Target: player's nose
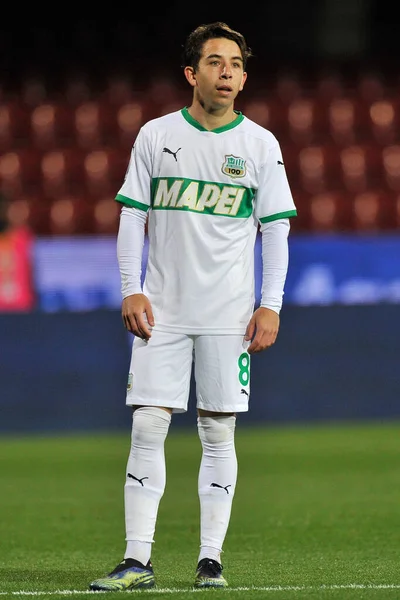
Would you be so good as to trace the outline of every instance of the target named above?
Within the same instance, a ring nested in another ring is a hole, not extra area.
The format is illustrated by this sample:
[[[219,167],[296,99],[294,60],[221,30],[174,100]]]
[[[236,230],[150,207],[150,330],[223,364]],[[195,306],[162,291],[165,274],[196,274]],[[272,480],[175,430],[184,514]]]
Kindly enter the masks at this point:
[[[221,73],[221,77],[226,78],[231,78],[232,76],[232,72],[230,66],[231,65],[224,65]]]

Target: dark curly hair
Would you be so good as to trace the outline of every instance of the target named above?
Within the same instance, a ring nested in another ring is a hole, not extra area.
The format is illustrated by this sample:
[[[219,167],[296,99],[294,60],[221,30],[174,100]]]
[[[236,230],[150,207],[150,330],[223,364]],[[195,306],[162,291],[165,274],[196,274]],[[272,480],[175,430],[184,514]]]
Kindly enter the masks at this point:
[[[218,21],[210,24],[201,25],[189,34],[183,46],[182,61],[182,67],[190,66],[195,70],[198,68],[203,46],[208,40],[218,38],[225,38],[236,42],[240,49],[243,61],[243,67],[246,68],[247,60],[252,56],[252,52],[245,39],[242,34],[230,28],[226,23]]]

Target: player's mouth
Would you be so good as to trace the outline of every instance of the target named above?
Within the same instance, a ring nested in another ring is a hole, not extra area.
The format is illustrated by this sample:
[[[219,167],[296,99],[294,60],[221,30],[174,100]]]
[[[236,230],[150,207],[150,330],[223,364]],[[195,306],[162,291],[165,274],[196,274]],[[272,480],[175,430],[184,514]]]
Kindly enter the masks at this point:
[[[230,86],[226,85],[222,85],[222,86],[217,87],[217,91],[223,95],[228,95],[232,92],[232,88]]]

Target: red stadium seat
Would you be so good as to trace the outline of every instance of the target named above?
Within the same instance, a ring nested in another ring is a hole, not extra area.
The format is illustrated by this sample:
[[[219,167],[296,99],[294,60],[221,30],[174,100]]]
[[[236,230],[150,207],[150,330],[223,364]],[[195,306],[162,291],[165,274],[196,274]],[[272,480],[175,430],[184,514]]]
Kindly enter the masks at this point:
[[[8,220],[14,227],[27,226],[36,236],[49,234],[49,209],[48,202],[44,199],[42,195],[21,195],[10,201],[8,208]]]
[[[303,189],[310,193],[315,193],[323,190],[326,186],[324,183],[324,179],[326,171],[324,155],[322,148],[318,146],[312,147],[313,146],[304,148],[300,151],[298,159],[299,163],[300,179]]]
[[[144,105],[146,109],[145,116],[145,121],[161,116],[165,111],[166,106],[173,106],[177,109],[181,108],[186,104],[182,100],[180,91],[174,81],[163,73],[158,73],[153,76],[146,87],[145,93],[143,96]]]
[[[318,232],[329,233],[337,230],[337,225],[338,215],[336,199],[332,193],[323,193],[310,197],[310,227],[313,232]]]
[[[309,193],[316,194],[324,191],[336,186],[337,182],[337,152],[335,147],[316,145],[303,148],[299,153],[298,158],[299,179],[302,189]]]
[[[177,99],[177,95],[179,95],[177,86],[174,80],[163,72],[153,74],[146,87],[146,95],[150,98],[154,98],[162,104],[172,102]]]
[[[160,106],[160,110],[159,112],[160,116],[167,115],[167,114],[181,110],[185,105],[180,99],[176,99],[168,103],[166,103]]]
[[[367,162],[365,148],[357,145],[346,147],[340,151],[339,156],[342,177],[341,182],[346,190],[353,192],[367,190],[368,185]]]
[[[65,101],[72,109],[91,100],[93,94],[91,86],[87,76],[81,73],[72,73],[67,76],[63,92],[63,97]]]
[[[373,72],[366,72],[361,74],[356,84],[356,93],[362,102],[368,105],[376,101],[381,100],[385,97],[387,88],[387,86],[381,73]]]
[[[287,143],[284,138],[281,138],[281,143],[280,143],[282,154],[283,159],[286,171],[290,180],[290,184],[293,189],[300,190],[302,189],[299,164],[299,154],[303,148],[296,145],[292,143]]]
[[[397,222],[396,206],[397,194],[389,192],[389,193],[379,190],[380,204],[380,230],[383,232],[391,232],[399,229],[400,223]]]
[[[339,153],[340,175],[340,182],[344,189],[350,192],[361,192],[380,184],[381,180],[381,159],[379,151],[373,144],[355,144],[341,149]]]
[[[20,93],[20,99],[23,104],[31,109],[35,107],[46,103],[49,99],[50,93],[47,85],[43,77],[39,76],[24,78],[22,82],[22,87]]]
[[[83,163],[85,179],[85,187],[88,194],[93,196],[98,195],[104,196],[106,194],[114,195],[122,184],[128,165],[129,157],[125,151],[106,148],[102,148],[87,153]]]
[[[400,133],[399,120],[399,106],[394,101],[386,99],[381,100],[377,100],[370,105],[369,109],[371,136],[376,142],[382,145],[386,145],[394,143],[399,140]]]
[[[105,90],[101,97],[105,102],[117,109],[120,106],[133,102],[138,96],[131,77],[127,74],[112,74],[105,83]]]
[[[247,118],[252,120],[259,125],[267,129],[271,129],[271,111],[270,106],[267,100],[261,99],[255,99],[247,102],[244,106],[243,111]]]
[[[43,192],[48,196],[53,196],[64,195],[68,193],[75,193],[83,188],[84,182],[84,174],[83,163],[84,155],[78,148],[71,148],[67,149],[61,149],[49,151],[44,153],[41,158],[41,184]]]
[[[287,114],[287,134],[290,140],[295,144],[304,145],[320,142],[320,126],[321,116],[317,104],[313,98],[306,98],[302,97],[294,100],[289,104]]]
[[[268,98],[268,99],[256,97],[255,98],[246,102],[243,106],[242,110],[245,116],[265,128],[269,130],[283,142],[282,136],[287,132],[287,109],[275,99]]]
[[[355,143],[357,130],[356,121],[357,106],[353,100],[347,97],[333,99],[328,105],[326,112],[326,118],[327,122],[326,126],[326,130],[333,142],[338,145],[346,145]]]
[[[90,101],[77,106],[75,110],[73,125],[76,146],[87,149],[94,149],[109,143],[115,143],[115,136],[118,128],[115,108],[105,102],[95,101]]]
[[[119,107],[117,114],[117,121],[118,129],[116,139],[119,145],[123,148],[130,149],[133,145],[140,128],[144,122],[144,108],[141,102],[135,100],[134,102],[126,103]]]
[[[314,95],[316,101],[320,104],[327,105],[334,101],[344,97],[345,96],[346,88],[343,78],[339,72],[332,72],[328,73],[322,73],[317,76],[316,81]]]
[[[383,199],[380,193],[373,191],[367,191],[356,195],[352,199],[353,225],[354,231],[361,233],[374,233],[378,232],[382,229],[384,222],[384,210]]]
[[[69,145],[72,139],[72,113],[67,104],[60,104],[49,102],[34,107],[31,113],[31,134],[32,144],[39,149],[44,150],[63,147]]]
[[[297,73],[293,72],[294,73],[280,73],[272,89],[272,93],[280,103],[287,106],[296,99],[300,98],[303,94],[303,88]]]
[[[394,203],[394,227],[398,230],[400,230],[400,193],[394,200],[393,205]]]
[[[30,138],[30,110],[17,101],[0,104],[0,151],[5,152],[28,146]]]
[[[293,197],[297,210],[297,216],[290,221],[291,232],[295,234],[298,233],[306,233],[310,231],[310,199],[311,195],[303,191],[302,189],[292,188],[292,193]]]
[[[315,233],[330,233],[348,230],[351,228],[349,213],[350,213],[347,198],[343,193],[337,192],[326,192],[314,195],[310,199],[310,230]]]
[[[50,206],[49,217],[49,229],[50,235],[56,236],[61,235],[86,235],[90,233],[91,229],[89,207],[84,197],[78,196],[66,195],[53,200]]]
[[[7,217],[8,221],[11,226],[16,228],[23,227],[30,227],[30,218],[31,214],[29,201],[22,197],[20,197],[9,202],[7,209]]]
[[[400,191],[400,143],[383,148],[382,153],[383,182],[388,189],[396,192]]]
[[[36,193],[40,185],[40,154],[27,148],[16,151],[4,153],[0,157],[0,189],[8,196],[13,199],[16,195],[25,194]]]
[[[118,232],[121,206],[115,200],[113,196],[105,196],[98,199],[91,207],[92,212],[91,217],[91,232],[98,235],[116,235]]]

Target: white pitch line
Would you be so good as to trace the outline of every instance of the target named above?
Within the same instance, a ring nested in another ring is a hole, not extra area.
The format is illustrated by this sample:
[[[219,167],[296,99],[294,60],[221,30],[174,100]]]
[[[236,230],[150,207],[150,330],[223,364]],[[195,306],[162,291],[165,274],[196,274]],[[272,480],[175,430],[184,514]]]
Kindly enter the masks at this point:
[[[281,586],[249,587],[236,587],[220,588],[218,591],[226,592],[253,591],[274,592],[287,591],[307,591],[346,589],[381,590],[379,589],[400,589],[400,584],[357,584],[338,584],[315,586]],[[103,592],[88,590],[66,590],[44,591],[29,591],[22,590],[6,592],[0,591],[0,596],[6,595],[15,596],[44,596],[63,595],[68,596],[82,594],[97,595],[109,592]],[[203,589],[177,588],[154,588],[145,590],[133,590],[128,592],[132,594],[137,593],[142,595],[148,593],[156,594],[195,593],[200,593],[204,591]]]

